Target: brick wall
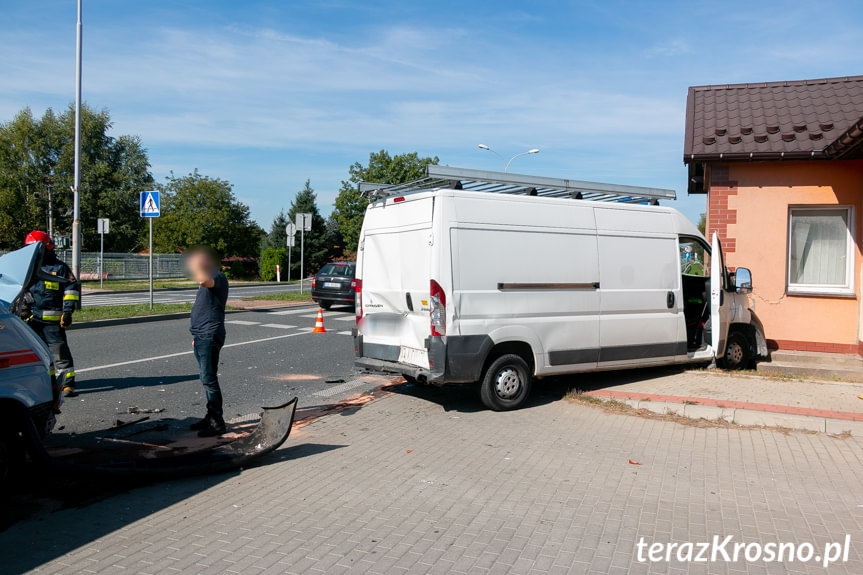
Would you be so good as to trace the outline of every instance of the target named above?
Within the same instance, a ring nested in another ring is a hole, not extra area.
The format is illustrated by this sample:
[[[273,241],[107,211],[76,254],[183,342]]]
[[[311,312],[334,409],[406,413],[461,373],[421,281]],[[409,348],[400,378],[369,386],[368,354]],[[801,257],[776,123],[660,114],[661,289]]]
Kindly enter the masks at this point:
[[[855,354],[863,356],[863,342],[858,342],[858,344],[844,344],[824,342],[813,342],[767,339],[768,349],[775,350],[779,349],[784,350],[819,352],[846,354]]]
[[[737,220],[737,213],[736,209],[729,208],[729,197],[738,195],[737,181],[729,181],[727,166],[711,167],[706,224],[707,235],[708,241],[712,236],[713,232],[717,231],[724,253],[731,253],[736,251],[736,239],[728,236],[727,224],[735,224]]]

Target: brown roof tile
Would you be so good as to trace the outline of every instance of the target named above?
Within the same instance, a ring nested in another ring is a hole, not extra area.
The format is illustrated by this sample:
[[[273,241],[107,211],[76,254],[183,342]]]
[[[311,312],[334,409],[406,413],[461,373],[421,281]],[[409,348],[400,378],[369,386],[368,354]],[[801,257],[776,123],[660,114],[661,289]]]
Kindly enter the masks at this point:
[[[795,157],[833,157],[850,147],[849,133],[855,135],[854,127],[863,122],[863,76],[801,81],[689,87],[684,152],[684,163],[696,159],[733,159]],[[844,148],[839,143],[840,136],[845,138]]]

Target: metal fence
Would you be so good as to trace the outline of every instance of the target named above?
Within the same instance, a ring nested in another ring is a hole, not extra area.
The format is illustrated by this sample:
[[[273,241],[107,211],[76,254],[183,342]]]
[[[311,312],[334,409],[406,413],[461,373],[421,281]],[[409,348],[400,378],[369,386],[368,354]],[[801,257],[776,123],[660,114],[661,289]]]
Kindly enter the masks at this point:
[[[140,254],[105,253],[101,273],[104,280],[131,280],[148,279],[149,256]],[[153,258],[154,274],[154,279],[162,279],[181,278],[186,277],[181,254],[154,254]],[[99,252],[81,252],[81,280],[96,280],[100,278]],[[71,262],[71,252],[58,249],[58,256],[68,263]]]
[[[104,254],[104,262],[101,269],[102,277],[107,280],[125,280],[148,279],[149,256],[137,254],[112,254]],[[185,278],[182,254],[153,254],[153,279]],[[81,279],[99,279],[99,253],[82,253],[81,262]]]
[[[111,253],[105,253],[102,273],[105,280],[137,280],[148,279],[148,268],[149,256],[145,254]],[[186,278],[182,254],[154,254],[154,279]],[[98,280],[100,273],[98,252],[81,252],[81,280]],[[72,259],[70,250],[57,249],[57,257],[71,266]],[[9,251],[0,250],[0,257]]]

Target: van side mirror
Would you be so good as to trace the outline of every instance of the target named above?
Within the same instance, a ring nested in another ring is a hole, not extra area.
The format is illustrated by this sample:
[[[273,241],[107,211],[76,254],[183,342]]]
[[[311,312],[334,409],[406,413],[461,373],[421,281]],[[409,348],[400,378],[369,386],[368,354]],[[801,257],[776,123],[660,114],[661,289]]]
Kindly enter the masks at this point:
[[[736,269],[734,276],[735,286],[736,293],[747,294],[752,292],[752,282],[751,271],[747,268],[740,267]]]

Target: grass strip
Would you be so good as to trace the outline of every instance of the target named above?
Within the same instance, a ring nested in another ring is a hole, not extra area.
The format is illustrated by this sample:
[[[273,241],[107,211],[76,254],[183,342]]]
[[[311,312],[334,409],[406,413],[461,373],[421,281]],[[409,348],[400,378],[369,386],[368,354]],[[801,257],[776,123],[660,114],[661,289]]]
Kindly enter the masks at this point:
[[[192,303],[163,304],[159,303],[155,303],[151,311],[148,303],[140,303],[142,304],[85,307],[74,313],[73,320],[77,322],[144,316],[186,312],[191,311]]]
[[[284,292],[282,293],[276,293],[260,295],[244,298],[244,301],[254,301],[258,300],[279,301],[304,302],[312,303],[311,293],[307,292],[303,293],[295,292]]]

